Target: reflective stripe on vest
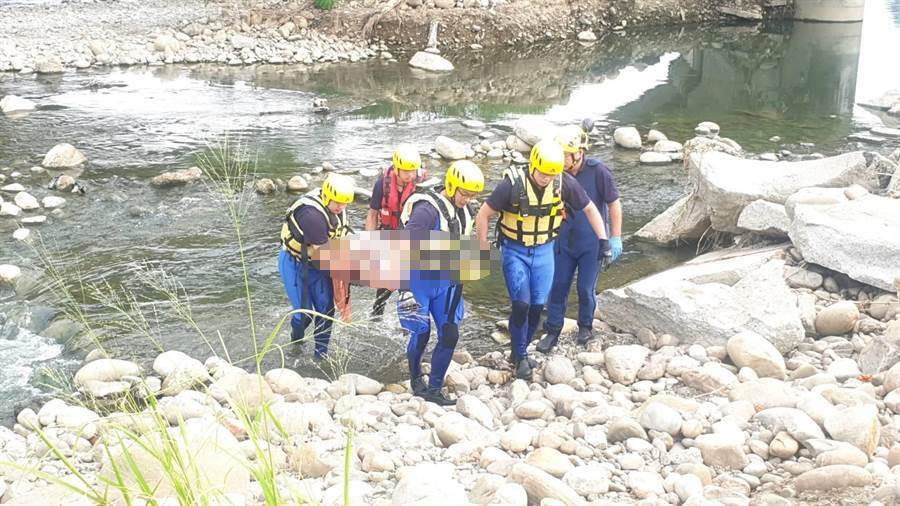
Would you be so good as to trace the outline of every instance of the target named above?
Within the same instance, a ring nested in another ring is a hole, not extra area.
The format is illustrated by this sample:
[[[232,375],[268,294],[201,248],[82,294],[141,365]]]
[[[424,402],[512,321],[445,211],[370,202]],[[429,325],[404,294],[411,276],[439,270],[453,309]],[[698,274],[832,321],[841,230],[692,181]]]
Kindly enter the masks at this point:
[[[398,190],[400,187],[396,172],[392,165],[383,171],[382,197],[380,205],[380,228],[387,230],[395,230],[399,228],[400,224],[400,217],[403,206],[408,199],[416,191],[416,183],[420,182],[424,180],[424,171],[418,170],[415,180],[404,186],[402,192]]]
[[[472,234],[474,222],[471,212],[467,206],[462,209],[462,220],[460,220],[460,213],[457,212],[457,208],[441,194],[432,190],[420,190],[412,195],[405,203],[401,217],[401,221],[405,226],[411,217],[413,206],[417,203],[423,201],[427,202],[438,211],[439,219],[439,229],[444,232],[449,232],[463,236],[468,236]]]
[[[302,229],[296,220],[295,213],[301,206],[311,206],[324,216],[328,225],[328,234],[330,239],[343,237],[349,233],[346,217],[346,210],[338,216],[328,210],[321,198],[320,190],[314,190],[295,201],[288,210],[281,232],[281,240],[284,247],[295,256],[302,257],[302,252],[305,242]]]
[[[510,167],[504,173],[504,177],[510,180],[512,184],[511,199],[513,203],[511,207],[503,208],[499,222],[499,230],[506,237],[528,246],[540,245],[552,241],[557,237],[560,225],[565,218],[565,208],[561,196],[561,177],[555,178],[544,190],[539,200],[536,189],[528,176],[526,167]]]

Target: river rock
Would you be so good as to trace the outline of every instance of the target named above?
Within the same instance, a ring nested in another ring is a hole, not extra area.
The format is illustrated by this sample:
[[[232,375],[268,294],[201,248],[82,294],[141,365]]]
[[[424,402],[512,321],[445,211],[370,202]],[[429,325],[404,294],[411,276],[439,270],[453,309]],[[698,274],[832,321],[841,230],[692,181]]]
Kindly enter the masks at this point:
[[[453,479],[453,466],[448,463],[421,463],[412,468],[401,469],[402,476],[392,494],[392,503],[396,506],[411,504],[468,504],[468,499],[465,489]]]
[[[596,35],[591,31],[582,31],[577,34],[577,40],[584,42],[595,42],[597,39]]]
[[[642,145],[641,137],[638,131],[635,127],[620,127],[615,129],[613,136],[616,145],[628,149],[640,149]]]
[[[439,55],[423,51],[418,51],[410,59],[408,64],[412,67],[433,72],[448,72],[454,70],[453,64],[448,60]]]
[[[681,240],[695,240],[700,238],[710,225],[708,215],[705,208],[696,196],[691,194],[678,200],[664,212],[654,218],[638,230],[635,235],[642,239],[666,245]]]
[[[516,137],[528,144],[532,146],[543,140],[555,140],[558,131],[558,127],[541,118],[535,117],[524,117],[517,120],[514,126],[514,132]]]
[[[0,111],[6,114],[10,114],[27,112],[35,110],[36,106],[32,101],[13,95],[6,95],[0,102]]]
[[[900,227],[900,200],[869,195],[863,198],[831,206],[797,206],[790,230],[790,238],[806,260],[843,273],[858,281],[892,292],[896,290],[895,281],[900,275],[896,261],[900,252],[900,237],[895,234],[885,234],[883,230],[893,230]]]
[[[156,37],[153,43],[155,51],[174,53],[182,49],[182,43],[176,38],[170,35],[163,34]]]
[[[118,381],[127,376],[140,376],[141,372],[140,366],[134,362],[116,359],[98,359],[87,363],[78,370],[74,377],[74,382],[77,387],[84,386],[87,381]]]
[[[811,290],[816,290],[822,285],[823,277],[821,274],[802,268],[788,267],[786,281],[791,288],[805,288]]]
[[[173,374],[180,370],[190,371],[191,375],[199,380],[203,380],[207,381],[211,380],[204,364],[180,351],[175,350],[171,350],[162,353],[156,357],[153,363],[153,368],[155,372],[164,378]]]
[[[642,426],[634,419],[627,417],[619,417],[612,420],[608,426],[607,438],[610,443],[615,443],[624,441],[631,438],[639,438],[647,441],[648,437]]]
[[[21,212],[21,208],[10,202],[2,202],[0,205],[0,216],[9,216],[13,217],[18,216]]]
[[[299,392],[306,387],[306,383],[302,376],[292,369],[282,368],[269,370],[264,377],[269,384],[273,392],[280,395],[284,395]]]
[[[542,401],[538,400],[529,400],[522,403],[515,407],[514,412],[518,418],[528,420],[537,419],[545,417],[550,411],[550,407]]]
[[[669,140],[660,140],[655,143],[653,150],[654,152],[663,153],[680,153],[683,149],[683,145],[677,142]]]
[[[753,416],[753,420],[757,421],[761,426],[775,433],[785,432],[798,442],[802,443],[810,439],[819,439],[824,438],[824,434],[818,424],[806,413],[799,409],[783,407],[775,407],[761,410]]]
[[[555,449],[547,447],[541,447],[532,452],[525,460],[526,463],[544,471],[557,478],[562,478],[564,475],[575,467],[566,455],[564,455]]]
[[[819,336],[843,335],[852,331],[860,316],[857,306],[853,302],[847,301],[841,301],[825,308],[817,314],[815,322],[816,330]]]
[[[610,470],[605,466],[595,463],[588,463],[588,464],[576,467],[568,471],[563,478],[563,482],[580,495],[585,496],[604,494],[608,492],[609,488]]]
[[[54,209],[59,208],[64,206],[66,202],[66,199],[61,197],[55,196],[45,196],[41,201],[41,206],[46,209]]]
[[[467,146],[455,140],[445,136],[438,136],[435,140],[435,150],[444,158],[448,160],[458,160],[466,158],[467,150]]]
[[[270,409],[272,415],[289,435],[306,435],[309,431],[318,432],[334,426],[334,421],[328,410],[323,404],[312,402],[308,403],[286,402],[275,402]]]
[[[501,436],[500,441],[502,447],[507,450],[512,452],[519,453],[525,451],[527,448],[538,435],[537,430],[525,423],[518,422],[514,424]]]
[[[832,449],[820,452],[815,457],[817,467],[823,467],[833,465],[851,465],[860,467],[864,467],[868,464],[869,460],[868,456],[855,446],[851,444],[843,442],[834,442],[836,447]]]
[[[872,483],[872,477],[868,471],[859,467],[847,465],[833,465],[807,471],[796,478],[794,486],[798,492],[815,491],[824,491],[836,489],[844,489],[848,487],[863,487]]]
[[[203,174],[201,169],[195,166],[190,168],[167,172],[154,177],[150,182],[151,186],[162,188],[183,185],[200,179]]]
[[[870,190],[878,189],[878,177],[875,170],[869,165],[863,153],[857,152],[815,160],[796,162],[771,162],[745,159],[717,152],[691,154],[688,160],[689,175],[697,190],[697,195],[706,206],[711,218],[712,226],[717,230],[738,233],[737,220],[743,208],[752,202],[760,199],[783,205],[791,195],[802,188],[811,187],[843,187],[856,183]]]
[[[824,426],[832,438],[838,441],[842,441],[852,444],[861,450],[867,455],[873,455],[878,444],[881,432],[881,425],[879,421],[877,408],[873,405],[863,405],[839,409],[825,420]]]
[[[652,472],[628,472],[627,484],[634,496],[640,498],[646,499],[655,496],[663,496],[665,493],[664,483],[662,478],[658,473]]]
[[[211,418],[193,418],[178,427],[169,428],[165,443],[158,432],[150,432],[140,437],[137,444],[130,444],[126,436],[121,438],[128,447],[127,457],[122,446],[110,444],[107,450],[110,455],[104,455],[100,474],[105,480],[122,481],[132,490],[140,489],[134,470],[139,469],[141,478],[152,484],[155,497],[176,496],[176,488],[184,485],[173,481],[173,474],[166,470],[159,456],[152,453],[170,445],[178,450],[177,458],[191,466],[191,486],[199,490],[216,490],[219,494],[234,493],[243,496],[249,494],[250,480],[250,464],[246,459],[236,438],[224,427]],[[113,499],[120,494],[113,492]]]
[[[743,441],[737,440],[730,434],[719,433],[715,434],[705,434],[700,436],[696,439],[696,443],[702,454],[704,465],[715,467],[722,467],[737,470],[743,469],[749,462],[743,451]]]
[[[287,190],[291,192],[303,192],[309,189],[309,184],[305,178],[301,176],[297,175],[290,178],[287,184]]]
[[[349,373],[342,376],[336,381],[347,386],[347,391],[353,392],[357,395],[376,395],[382,391],[384,387],[382,383],[362,375],[353,373]]]
[[[510,479],[524,487],[528,495],[529,503],[539,503],[546,498],[555,499],[571,506],[581,506],[586,504],[583,498],[568,485],[544,471],[526,463],[519,463],[514,465],[510,474]]]
[[[567,383],[575,378],[576,372],[574,367],[569,359],[561,356],[554,356],[545,363],[543,370],[543,375],[546,381],[552,385]]]
[[[2,264],[0,267],[0,283],[10,285],[14,285],[16,281],[21,275],[21,269],[15,265],[7,264]]]
[[[618,383],[629,385],[635,381],[637,374],[650,354],[650,350],[640,345],[619,345],[608,348],[604,355],[604,360],[606,368],[612,380]]]
[[[494,429],[494,417],[489,407],[478,398],[473,395],[463,395],[458,398],[456,406],[458,412],[463,415],[477,422],[488,429]]]
[[[56,55],[43,55],[35,58],[35,64],[34,71],[40,74],[61,73],[65,71],[60,57]]]
[[[645,429],[668,433],[674,437],[678,435],[681,429],[683,422],[682,418],[679,412],[672,408],[661,402],[652,402],[645,406],[642,411],[640,417],[641,426]]]
[[[506,145],[507,149],[511,150],[518,153],[528,153],[531,149],[531,145],[515,135],[509,135],[506,140]]]
[[[641,328],[647,328],[658,334],[666,333],[676,337],[681,344],[698,344],[708,346],[722,346],[737,333],[747,330],[753,331],[771,342],[783,354],[795,348],[805,335],[795,294],[783,280],[784,260],[774,257],[776,250],[763,248],[730,258],[717,254],[707,254],[678,267],[642,279],[617,289],[603,290],[598,299],[598,306],[603,308],[604,321],[621,330],[635,333]]]
[[[740,367],[748,367],[752,369],[761,377],[770,377],[783,380],[787,372],[783,357],[771,343],[754,332],[747,331],[738,334],[728,340],[727,345],[728,354],[734,364]]]
[[[762,378],[758,380],[739,384],[733,386],[728,393],[730,401],[749,401],[752,405],[765,409],[779,407],[787,407],[792,408],[796,406],[798,401],[797,394],[790,386],[783,382],[772,378]]]
[[[732,385],[738,383],[738,378],[732,373],[717,363],[711,362],[707,362],[700,367],[687,369],[681,375],[681,380],[685,385],[704,393],[723,393],[729,389]]]
[[[778,432],[769,445],[768,449],[769,455],[779,458],[783,460],[787,460],[793,457],[797,452],[799,448],[798,442],[786,432]]]
[[[653,151],[642,152],[639,158],[639,163],[646,165],[663,165],[671,163],[672,161],[671,157],[667,154]]]
[[[63,143],[55,146],[46,154],[41,164],[44,168],[59,168],[63,169],[77,167],[88,161],[83,153],[70,144]]]
[[[754,232],[773,237],[787,237],[787,231],[790,225],[790,222],[784,205],[772,203],[764,200],[755,200],[743,208],[739,215],[737,222],[737,227]]]
[[[483,441],[492,437],[493,433],[485,430],[485,428],[478,423],[456,412],[449,412],[439,418],[434,427],[440,441],[445,448],[457,443],[469,441],[474,442]]]
[[[254,185],[256,193],[263,195],[269,195],[274,193],[277,191],[277,187],[275,183],[272,179],[268,178],[262,178],[257,180]]]
[[[40,205],[37,199],[32,195],[27,192],[23,191],[16,194],[14,198],[14,202],[17,206],[23,210],[32,210],[40,208]]]

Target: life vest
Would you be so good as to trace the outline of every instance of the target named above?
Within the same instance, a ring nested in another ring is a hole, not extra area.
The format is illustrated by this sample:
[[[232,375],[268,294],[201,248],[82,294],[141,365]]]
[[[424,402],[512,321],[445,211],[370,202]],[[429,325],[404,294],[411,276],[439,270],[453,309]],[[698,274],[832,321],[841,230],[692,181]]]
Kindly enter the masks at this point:
[[[323,202],[321,196],[321,190],[314,190],[295,201],[288,210],[281,232],[281,240],[284,247],[295,256],[303,258],[304,254],[303,247],[309,243],[304,240],[302,229],[296,220],[295,213],[297,209],[303,206],[311,206],[324,216],[328,225],[328,235],[330,239],[340,238],[352,232],[347,224],[346,210],[339,215],[332,213]]]
[[[397,230],[400,226],[400,216],[402,212],[403,206],[408,199],[416,190],[416,184],[425,180],[425,172],[418,169],[416,177],[413,181],[408,184],[400,191],[400,184],[395,170],[392,165],[383,171],[383,175],[382,196],[380,208],[380,228],[386,230]]]
[[[560,226],[565,218],[565,206],[561,197],[562,176],[555,178],[544,190],[542,196],[538,198],[538,190],[529,178],[525,167],[510,167],[505,171],[503,176],[512,182],[511,205],[502,209],[499,224],[499,231],[506,237],[528,246],[534,246],[544,244],[557,238]]]
[[[441,194],[441,186],[434,189],[420,190],[409,197],[405,203],[400,218],[403,225],[407,224],[411,216],[413,207],[417,203],[423,201],[428,202],[439,212],[439,231],[448,232],[462,236],[471,236],[474,226],[473,214],[469,206],[459,209]]]

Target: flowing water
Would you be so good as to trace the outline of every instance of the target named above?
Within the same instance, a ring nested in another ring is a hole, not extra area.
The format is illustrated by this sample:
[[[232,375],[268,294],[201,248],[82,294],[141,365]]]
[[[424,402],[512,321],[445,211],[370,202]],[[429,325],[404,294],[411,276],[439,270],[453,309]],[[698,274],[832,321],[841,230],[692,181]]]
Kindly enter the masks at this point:
[[[0,118],[0,166],[23,172],[19,180],[40,198],[50,175],[28,173],[57,142],[73,142],[90,160],[80,179],[87,187],[85,196],[67,195],[68,204],[38,228],[52,256],[83,283],[102,282],[132,290],[148,318],[152,338],[124,326],[106,346],[116,355],[147,362],[163,349],[178,349],[200,359],[227,350],[233,360],[252,355],[253,345],[244,301],[243,276],[234,230],[221,203],[202,183],[163,191],[150,187],[148,179],[162,172],[192,166],[209,143],[240,142],[252,153],[257,176],[286,179],[327,161],[342,169],[373,169],[383,165],[398,142],[412,142],[425,151],[439,134],[472,144],[479,133],[463,127],[461,119],[480,119],[501,140],[520,116],[538,115],[560,124],[591,116],[606,135],[619,123],[659,129],[678,142],[688,139],[698,121],[711,120],[752,153],[788,148],[795,152],[831,154],[855,148],[845,137],[887,119],[853,104],[900,86],[900,73],[893,51],[900,46],[900,1],[870,2],[865,24],[798,24],[768,27],[676,28],[653,32],[608,35],[593,46],[566,44],[515,53],[475,52],[449,56],[458,68],[448,76],[419,73],[403,63],[373,62],[318,67],[186,65],[84,71],[53,76],[0,75],[0,96],[11,93],[37,101],[39,110],[23,118]],[[33,251],[11,238],[15,220],[0,219],[0,262],[21,265],[26,272],[17,293],[0,287],[0,418],[5,418],[44,390],[48,370],[73,371],[83,354],[46,329],[62,306],[50,295]],[[625,207],[626,254],[600,281],[600,288],[616,286],[679,263],[693,254],[693,246],[671,251],[628,240],[628,236],[681,196],[686,180],[682,166],[640,167],[636,153],[613,149],[608,139],[598,138],[590,153],[613,167]],[[289,308],[277,271],[278,233],[285,208],[297,197],[280,192],[272,196],[248,195],[242,228],[259,343]],[[352,349],[351,369],[383,380],[403,380],[405,341],[391,312],[379,323],[364,321],[374,295],[370,289],[354,289],[353,307],[360,327],[336,329],[332,347]],[[475,353],[497,348],[488,336],[496,320],[506,318],[508,301],[500,272],[467,287],[462,345]],[[167,271],[189,294],[192,315],[207,341],[160,304],[164,296],[139,282],[148,265]],[[285,348],[285,363],[305,374],[318,374],[306,349]],[[497,182],[505,163],[479,160],[490,182]],[[310,101],[317,96],[327,97],[333,114],[315,115]],[[439,160],[425,159],[429,172],[441,175],[447,164]],[[351,208],[352,219],[361,227],[365,209],[363,202]],[[113,312],[96,304],[85,307],[96,316],[108,318]],[[273,353],[264,365],[275,366],[282,358]],[[371,186],[374,179],[356,176],[360,185]],[[275,342],[288,341],[284,330]]]

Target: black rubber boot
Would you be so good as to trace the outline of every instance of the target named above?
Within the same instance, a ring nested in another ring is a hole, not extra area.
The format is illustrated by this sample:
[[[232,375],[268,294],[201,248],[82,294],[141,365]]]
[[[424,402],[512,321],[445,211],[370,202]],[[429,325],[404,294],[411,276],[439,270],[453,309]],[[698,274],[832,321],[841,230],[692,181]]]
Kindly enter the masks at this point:
[[[421,397],[426,392],[427,388],[426,382],[423,377],[418,377],[410,380],[410,387],[413,394]]]
[[[536,345],[536,350],[542,353],[546,354],[550,352],[557,344],[559,339],[560,332],[558,329],[553,331],[548,331],[540,341]]]
[[[517,378],[529,381],[533,379],[533,367],[530,359],[527,357],[522,359],[517,359],[515,363],[515,374]]]
[[[592,328],[580,327],[578,333],[576,337],[576,341],[578,345],[583,346],[593,338]]]
[[[440,406],[450,406],[456,404],[456,400],[446,397],[440,389],[432,389],[428,388],[419,396],[426,401],[434,403]]]

